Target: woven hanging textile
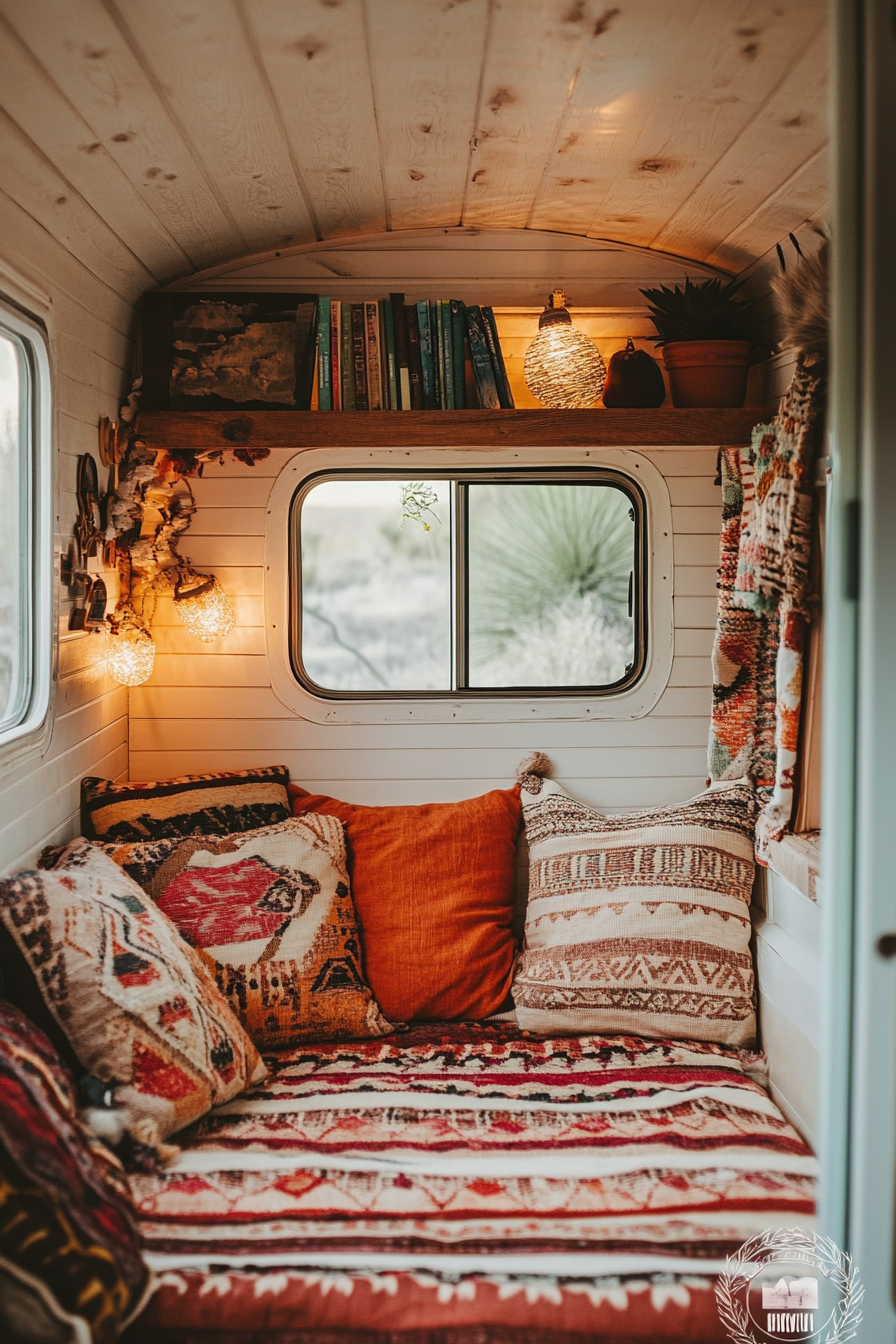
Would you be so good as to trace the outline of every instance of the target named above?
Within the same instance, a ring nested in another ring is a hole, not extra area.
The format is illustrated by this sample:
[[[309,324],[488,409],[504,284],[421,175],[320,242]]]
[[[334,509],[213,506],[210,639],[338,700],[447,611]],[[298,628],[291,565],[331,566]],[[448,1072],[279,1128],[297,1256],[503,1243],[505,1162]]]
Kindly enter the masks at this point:
[[[709,745],[708,774],[715,781],[751,778],[762,801],[768,800],[774,784],[775,760],[774,709],[774,672],[778,640],[778,616],[759,613],[735,604],[734,588],[739,562],[741,535],[752,503],[754,478],[752,449],[723,448],[719,460],[723,502],[717,625],[712,656],[713,680],[713,705]]]
[[[801,703],[803,659],[808,611],[808,590],[813,502],[812,473],[821,428],[824,402],[824,382],[822,369],[801,359],[773,423],[756,427],[749,449],[722,448],[719,461],[723,495],[718,616],[713,652],[713,706],[707,769],[712,780],[751,777],[764,807],[757,824],[758,853],[783,834],[791,819]]]

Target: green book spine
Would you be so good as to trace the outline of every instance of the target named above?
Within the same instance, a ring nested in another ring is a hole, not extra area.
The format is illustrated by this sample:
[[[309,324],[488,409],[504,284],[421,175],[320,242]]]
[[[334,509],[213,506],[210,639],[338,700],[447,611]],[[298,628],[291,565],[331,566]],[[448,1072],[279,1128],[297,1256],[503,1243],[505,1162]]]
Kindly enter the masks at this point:
[[[355,410],[355,398],[351,307],[350,303],[342,302],[340,310],[341,348],[340,372],[341,378],[341,406],[343,410]]]
[[[438,394],[438,404],[440,409],[446,409],[445,390],[445,356],[444,333],[444,320],[441,301],[437,300],[432,303],[435,320],[435,332],[434,353],[437,370]]]
[[[395,318],[392,301],[386,298],[383,302],[383,310],[386,338],[387,373],[388,389],[388,405],[390,409],[395,410],[399,409],[397,357],[396,345]]]
[[[331,337],[330,299],[325,296],[319,296],[318,301],[319,311],[318,334],[318,410],[329,411],[333,410],[332,392]]]
[[[443,344],[443,395],[446,409],[455,409],[456,404],[455,397],[453,334],[451,307],[450,301],[441,300],[440,305],[440,311],[442,322]]]
[[[419,300],[416,305],[419,331],[419,342],[422,371],[423,395],[423,407],[427,410],[437,409],[436,389],[432,337],[430,322],[430,306],[427,300]]]
[[[452,339],[452,359],[454,390],[454,409],[465,409],[464,343],[466,334],[465,305],[462,301],[452,299],[450,303]]]

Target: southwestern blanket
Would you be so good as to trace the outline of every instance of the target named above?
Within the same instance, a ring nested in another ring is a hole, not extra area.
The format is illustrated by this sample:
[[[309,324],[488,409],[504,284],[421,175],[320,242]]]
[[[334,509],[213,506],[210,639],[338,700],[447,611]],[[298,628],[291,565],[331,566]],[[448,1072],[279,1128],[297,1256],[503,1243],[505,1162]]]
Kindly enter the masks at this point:
[[[131,1178],[151,1264],[155,1269],[278,1264],[421,1266],[496,1257],[548,1267],[545,1256],[620,1269],[623,1252],[637,1268],[719,1259],[757,1230],[812,1219],[815,1163],[810,1150],[747,1069],[756,1057],[715,1045],[612,1036],[538,1038],[507,1025],[456,1024],[426,1027],[374,1041],[304,1046],[270,1057],[271,1077],[250,1094],[221,1106],[180,1135],[181,1155],[165,1170]]]
[[[267,1057],[271,1076],[250,1094],[221,1106],[178,1136],[182,1153],[163,1171],[131,1178],[150,1262],[162,1284],[140,1328],[177,1325],[180,1344],[213,1329],[217,1344],[244,1338],[239,1329],[285,1330],[291,1344],[340,1339],[418,1344],[457,1339],[489,1341],[532,1334],[532,1341],[569,1338],[722,1339],[711,1288],[726,1256],[749,1236],[772,1226],[813,1226],[815,1160],[755,1077],[761,1058],[729,1047],[619,1036],[539,1038],[511,1024],[433,1024],[372,1041],[307,1045]]]

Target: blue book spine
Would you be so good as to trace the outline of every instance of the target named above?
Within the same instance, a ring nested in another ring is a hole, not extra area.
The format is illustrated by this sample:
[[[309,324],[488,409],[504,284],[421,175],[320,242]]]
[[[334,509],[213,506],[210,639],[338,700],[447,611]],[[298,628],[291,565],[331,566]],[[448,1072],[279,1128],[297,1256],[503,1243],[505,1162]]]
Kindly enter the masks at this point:
[[[425,299],[416,303],[420,340],[420,350],[423,378],[423,394],[424,410],[437,409],[435,374],[429,304]]]
[[[451,308],[450,301],[441,300],[439,305],[442,328],[443,374],[443,402],[445,409],[455,409],[455,398],[453,356],[453,342]]]
[[[514,402],[508,379],[496,321],[493,310],[490,306],[482,306],[482,313],[486,339],[492,360],[500,403],[503,409],[514,409]]]
[[[465,408],[464,345],[466,332],[465,305],[463,301],[453,300],[450,303],[452,342],[452,359],[454,386],[454,405],[457,410]]]
[[[471,356],[482,408],[489,410],[500,409],[500,401],[493,367],[485,332],[485,326],[481,308],[477,305],[468,305],[465,312]]]
[[[331,317],[330,298],[323,296],[318,296],[318,410],[333,411],[332,385],[331,340]]]
[[[442,375],[441,354],[439,337],[440,333],[439,304],[432,299],[429,304],[431,346],[433,358],[435,409],[444,409],[442,382]]]

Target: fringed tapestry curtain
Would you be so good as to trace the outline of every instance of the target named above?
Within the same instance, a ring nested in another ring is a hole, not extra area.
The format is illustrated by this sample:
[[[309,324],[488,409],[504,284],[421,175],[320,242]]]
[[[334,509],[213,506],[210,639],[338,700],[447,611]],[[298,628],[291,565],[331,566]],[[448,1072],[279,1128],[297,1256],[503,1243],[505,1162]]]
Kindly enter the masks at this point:
[[[713,652],[713,706],[708,762],[711,781],[750,777],[764,806],[757,827],[758,850],[781,836],[791,820],[800,718],[804,649],[808,619],[813,497],[812,475],[822,420],[824,390],[822,368],[800,357],[793,381],[772,424],[757,426],[749,449],[722,449],[719,462],[723,494],[718,617]]]

